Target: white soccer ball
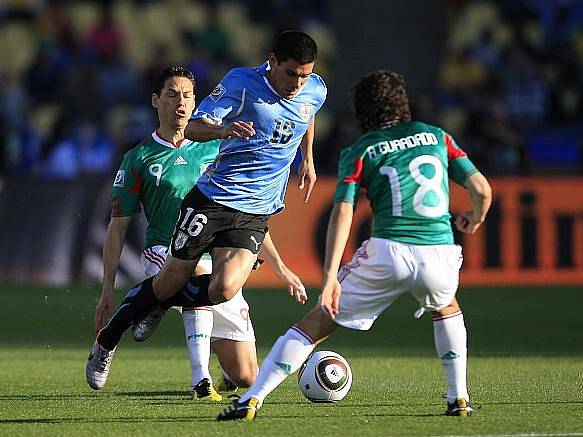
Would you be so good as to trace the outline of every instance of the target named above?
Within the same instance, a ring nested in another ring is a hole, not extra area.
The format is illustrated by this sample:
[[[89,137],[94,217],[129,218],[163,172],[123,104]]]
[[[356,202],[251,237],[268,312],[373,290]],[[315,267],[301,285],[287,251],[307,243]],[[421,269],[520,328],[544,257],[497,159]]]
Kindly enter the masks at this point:
[[[323,403],[328,402],[332,403],[342,400],[346,395],[350,389],[352,382],[352,373],[349,365],[345,358],[335,352],[329,351],[319,351],[312,354],[301,367],[298,373],[298,384],[301,391],[307,399],[313,402]]]

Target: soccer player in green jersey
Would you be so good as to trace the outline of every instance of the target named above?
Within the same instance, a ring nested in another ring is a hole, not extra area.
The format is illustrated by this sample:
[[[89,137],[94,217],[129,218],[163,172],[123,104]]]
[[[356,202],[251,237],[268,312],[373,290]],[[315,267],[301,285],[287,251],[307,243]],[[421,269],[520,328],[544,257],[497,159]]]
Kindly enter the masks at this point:
[[[183,198],[190,191],[206,168],[218,156],[219,140],[200,143],[184,138],[184,130],[195,106],[194,77],[190,71],[182,67],[168,67],[156,80],[152,96],[152,104],[157,111],[160,124],[158,129],[125,155],[114,181],[112,192],[112,211],[103,251],[104,265],[104,276],[102,292],[95,312],[95,326],[97,331],[102,330],[104,318],[112,316],[115,304],[114,291],[115,279],[126,233],[133,216],[143,209],[148,222],[145,246],[141,256],[146,278],[156,275],[164,264]],[[198,398],[218,401],[222,399],[213,386],[208,367],[211,347],[211,341],[223,369],[222,387],[233,385],[247,387],[253,383],[257,370],[254,330],[249,315],[249,307],[240,290],[232,300],[212,307],[181,308],[192,373],[191,385]],[[268,236],[262,250],[278,275],[289,288],[302,288],[301,280],[285,266]],[[211,257],[206,253],[195,269],[197,274],[211,273],[212,269]],[[133,329],[134,338],[140,341],[145,340]],[[93,381],[95,389],[99,384]]]
[[[471,412],[466,381],[467,335],[462,313],[455,296],[458,286],[462,258],[461,247],[454,244],[450,223],[448,178],[467,188],[471,199],[472,210],[462,213],[455,221],[456,229],[473,235],[484,221],[491,202],[491,190],[487,181],[447,132],[437,127],[411,120],[404,79],[396,73],[379,71],[364,77],[355,87],[354,98],[355,115],[364,135],[342,152],[333,209],[328,226],[321,295],[317,306],[279,338],[263,363],[255,383],[243,397],[228,407],[218,416],[219,420],[253,420],[264,399],[291,373],[296,371],[312,352],[315,346],[331,334],[339,325],[360,330],[369,330],[376,318],[401,295],[409,292],[421,305],[415,316],[420,318],[425,311],[432,311],[436,352],[442,363],[447,381],[447,415],[467,417]],[[339,270],[342,255],[348,238],[358,192],[361,188],[366,190],[373,213],[372,235],[355,253],[351,261]]]

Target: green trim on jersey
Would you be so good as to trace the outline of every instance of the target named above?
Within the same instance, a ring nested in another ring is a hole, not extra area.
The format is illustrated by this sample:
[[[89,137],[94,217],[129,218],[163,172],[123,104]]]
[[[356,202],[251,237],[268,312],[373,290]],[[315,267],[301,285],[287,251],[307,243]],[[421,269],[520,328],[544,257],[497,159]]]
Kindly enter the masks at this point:
[[[389,239],[408,244],[429,245],[453,244],[453,235],[450,222],[448,177],[465,187],[467,179],[478,170],[449,134],[438,127],[419,122],[409,122],[390,127],[368,131],[353,144],[342,151],[339,163],[338,179],[333,203],[344,202],[355,205],[360,187],[365,189],[373,212],[373,237]]]
[[[155,133],[125,154],[112,187],[112,217],[122,217],[131,216],[143,210],[148,222],[145,248],[157,245],[169,246],[174,231],[180,208],[183,199],[193,187],[208,165],[213,162],[218,153],[220,141],[216,140],[203,143],[184,141],[179,149],[160,139]]]

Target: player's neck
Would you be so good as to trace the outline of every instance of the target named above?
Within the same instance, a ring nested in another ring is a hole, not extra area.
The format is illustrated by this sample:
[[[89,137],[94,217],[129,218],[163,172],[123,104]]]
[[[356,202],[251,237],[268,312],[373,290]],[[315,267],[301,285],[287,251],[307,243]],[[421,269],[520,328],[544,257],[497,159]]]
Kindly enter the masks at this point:
[[[171,128],[160,126],[156,132],[159,137],[163,140],[175,146],[173,147],[179,148],[182,144],[182,143],[185,138],[184,133],[184,129],[179,129]]]

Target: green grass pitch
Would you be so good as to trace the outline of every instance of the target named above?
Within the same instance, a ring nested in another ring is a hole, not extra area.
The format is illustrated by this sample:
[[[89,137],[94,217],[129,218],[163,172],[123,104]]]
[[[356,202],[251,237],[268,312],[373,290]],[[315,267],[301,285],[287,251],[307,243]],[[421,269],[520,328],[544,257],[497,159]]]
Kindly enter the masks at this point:
[[[85,384],[84,368],[92,336],[93,312],[98,289],[78,287],[69,289],[0,285],[0,435],[223,435],[306,436],[417,435],[432,436],[501,435],[526,436],[545,435],[583,436],[583,292],[581,288],[546,288],[466,289],[459,295],[469,331],[469,382],[475,414],[468,418],[443,417],[445,384],[439,360],[435,357],[430,316],[414,320],[415,302],[406,296],[382,316],[368,334],[341,329],[319,349],[333,349],[347,358],[354,372],[352,391],[338,404],[309,404],[302,396],[292,375],[268,400],[254,423],[217,423],[214,418],[225,403],[213,404],[197,402],[189,393],[189,370],[179,314],[171,312],[156,335],[145,344],[135,344],[126,336],[118,349],[106,388],[96,393]],[[257,336],[260,359],[265,356],[273,341],[308,309],[298,305],[282,290],[252,290],[246,291]],[[213,358],[212,369],[217,375],[217,363]]]

